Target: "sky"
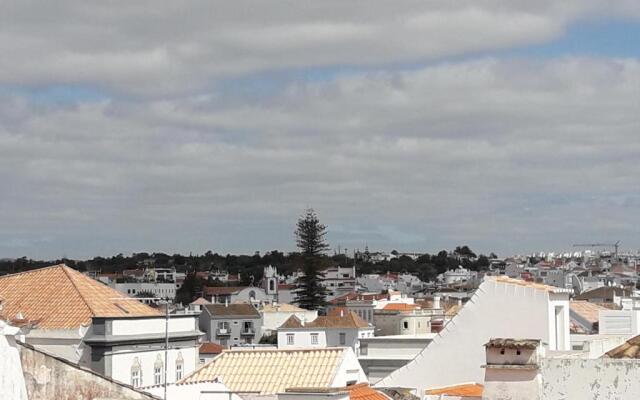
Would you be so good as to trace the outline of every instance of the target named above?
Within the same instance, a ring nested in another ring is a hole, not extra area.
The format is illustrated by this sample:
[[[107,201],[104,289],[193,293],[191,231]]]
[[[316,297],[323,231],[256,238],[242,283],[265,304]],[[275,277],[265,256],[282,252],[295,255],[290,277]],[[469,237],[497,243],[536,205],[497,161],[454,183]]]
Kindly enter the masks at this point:
[[[640,3],[636,0],[575,0],[343,1],[203,1],[69,2],[3,1],[0,24],[0,257],[84,258],[134,252],[237,253],[294,249],[295,220],[310,206],[327,226],[331,248],[435,252],[464,244],[479,252],[507,255],[570,249],[574,242],[621,242],[621,249],[640,250]]]

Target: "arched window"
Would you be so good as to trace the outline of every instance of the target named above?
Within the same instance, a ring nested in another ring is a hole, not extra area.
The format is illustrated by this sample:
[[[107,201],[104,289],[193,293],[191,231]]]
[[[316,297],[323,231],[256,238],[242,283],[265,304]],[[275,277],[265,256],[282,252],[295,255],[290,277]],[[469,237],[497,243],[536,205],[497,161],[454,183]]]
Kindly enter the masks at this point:
[[[250,300],[255,300],[256,295],[255,291],[251,290],[249,293]]]
[[[275,280],[271,279],[270,281],[269,279],[269,287],[270,291],[275,291]]]
[[[163,378],[162,380],[163,372],[163,362],[159,353],[156,360],[154,364],[154,385],[158,385],[162,384]]]
[[[183,378],[184,366],[184,361],[181,352],[179,352],[176,361],[176,381],[178,381]]]
[[[135,357],[132,364],[131,369],[131,385],[134,387],[140,387],[142,384],[142,371],[140,363],[138,357]]]

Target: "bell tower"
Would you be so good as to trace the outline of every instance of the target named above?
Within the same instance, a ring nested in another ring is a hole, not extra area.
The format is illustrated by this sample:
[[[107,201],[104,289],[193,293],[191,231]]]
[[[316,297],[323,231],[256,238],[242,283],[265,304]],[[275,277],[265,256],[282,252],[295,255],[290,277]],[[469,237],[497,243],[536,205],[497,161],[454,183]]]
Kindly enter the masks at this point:
[[[278,282],[277,269],[270,265],[264,268],[264,283],[265,287],[264,288],[267,295],[276,295],[277,293]]]

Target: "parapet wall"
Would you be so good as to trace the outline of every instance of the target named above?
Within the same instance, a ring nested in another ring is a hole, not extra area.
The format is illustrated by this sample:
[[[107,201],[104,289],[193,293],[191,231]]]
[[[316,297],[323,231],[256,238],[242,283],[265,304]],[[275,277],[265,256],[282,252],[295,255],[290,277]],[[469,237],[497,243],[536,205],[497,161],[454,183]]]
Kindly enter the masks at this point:
[[[19,350],[29,400],[53,400],[103,399],[134,400],[156,400],[156,397],[139,392],[126,385],[120,384],[93,372],[83,369],[68,362],[49,355],[28,345],[21,345]]]
[[[541,365],[542,385],[540,398],[544,400],[586,399],[627,399],[631,400],[640,399],[640,360],[630,359],[551,359],[542,359]]]

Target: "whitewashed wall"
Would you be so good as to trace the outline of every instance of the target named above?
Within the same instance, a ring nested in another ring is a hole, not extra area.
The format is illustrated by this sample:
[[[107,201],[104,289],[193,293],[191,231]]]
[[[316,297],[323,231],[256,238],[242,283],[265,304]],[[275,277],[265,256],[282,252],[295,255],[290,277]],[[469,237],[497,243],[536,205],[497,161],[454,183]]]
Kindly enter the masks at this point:
[[[488,279],[483,282],[470,300],[423,351],[419,353],[413,361],[394,372],[375,385],[381,387],[398,387],[415,388],[421,393],[425,388],[446,386],[466,382],[482,382],[484,377],[484,371],[481,367],[485,362],[485,352],[484,345],[491,338],[523,338],[540,339],[545,343],[549,343],[551,334],[555,328],[550,325],[550,312],[552,305],[546,290]],[[561,295],[565,300],[556,300],[566,306],[566,315],[568,319],[568,295]],[[566,326],[567,350],[569,347],[569,325],[567,320]]]
[[[110,356],[112,365],[112,378],[116,380],[127,384],[131,384],[131,369],[135,357],[138,357],[140,363],[142,374],[142,381],[141,386],[150,386],[154,385],[154,365],[159,355],[164,364],[164,350],[153,350],[151,351],[127,351],[119,352]],[[183,377],[194,371],[198,364],[198,347],[187,347],[179,349],[169,349],[168,354],[167,382],[171,383],[175,382],[176,374],[176,360],[180,352],[183,359]],[[163,373],[162,378],[165,378]]]
[[[622,360],[608,359],[584,360],[576,359],[544,359],[541,364],[542,383],[541,388],[541,399],[546,400],[585,399],[640,399],[640,360]]]

